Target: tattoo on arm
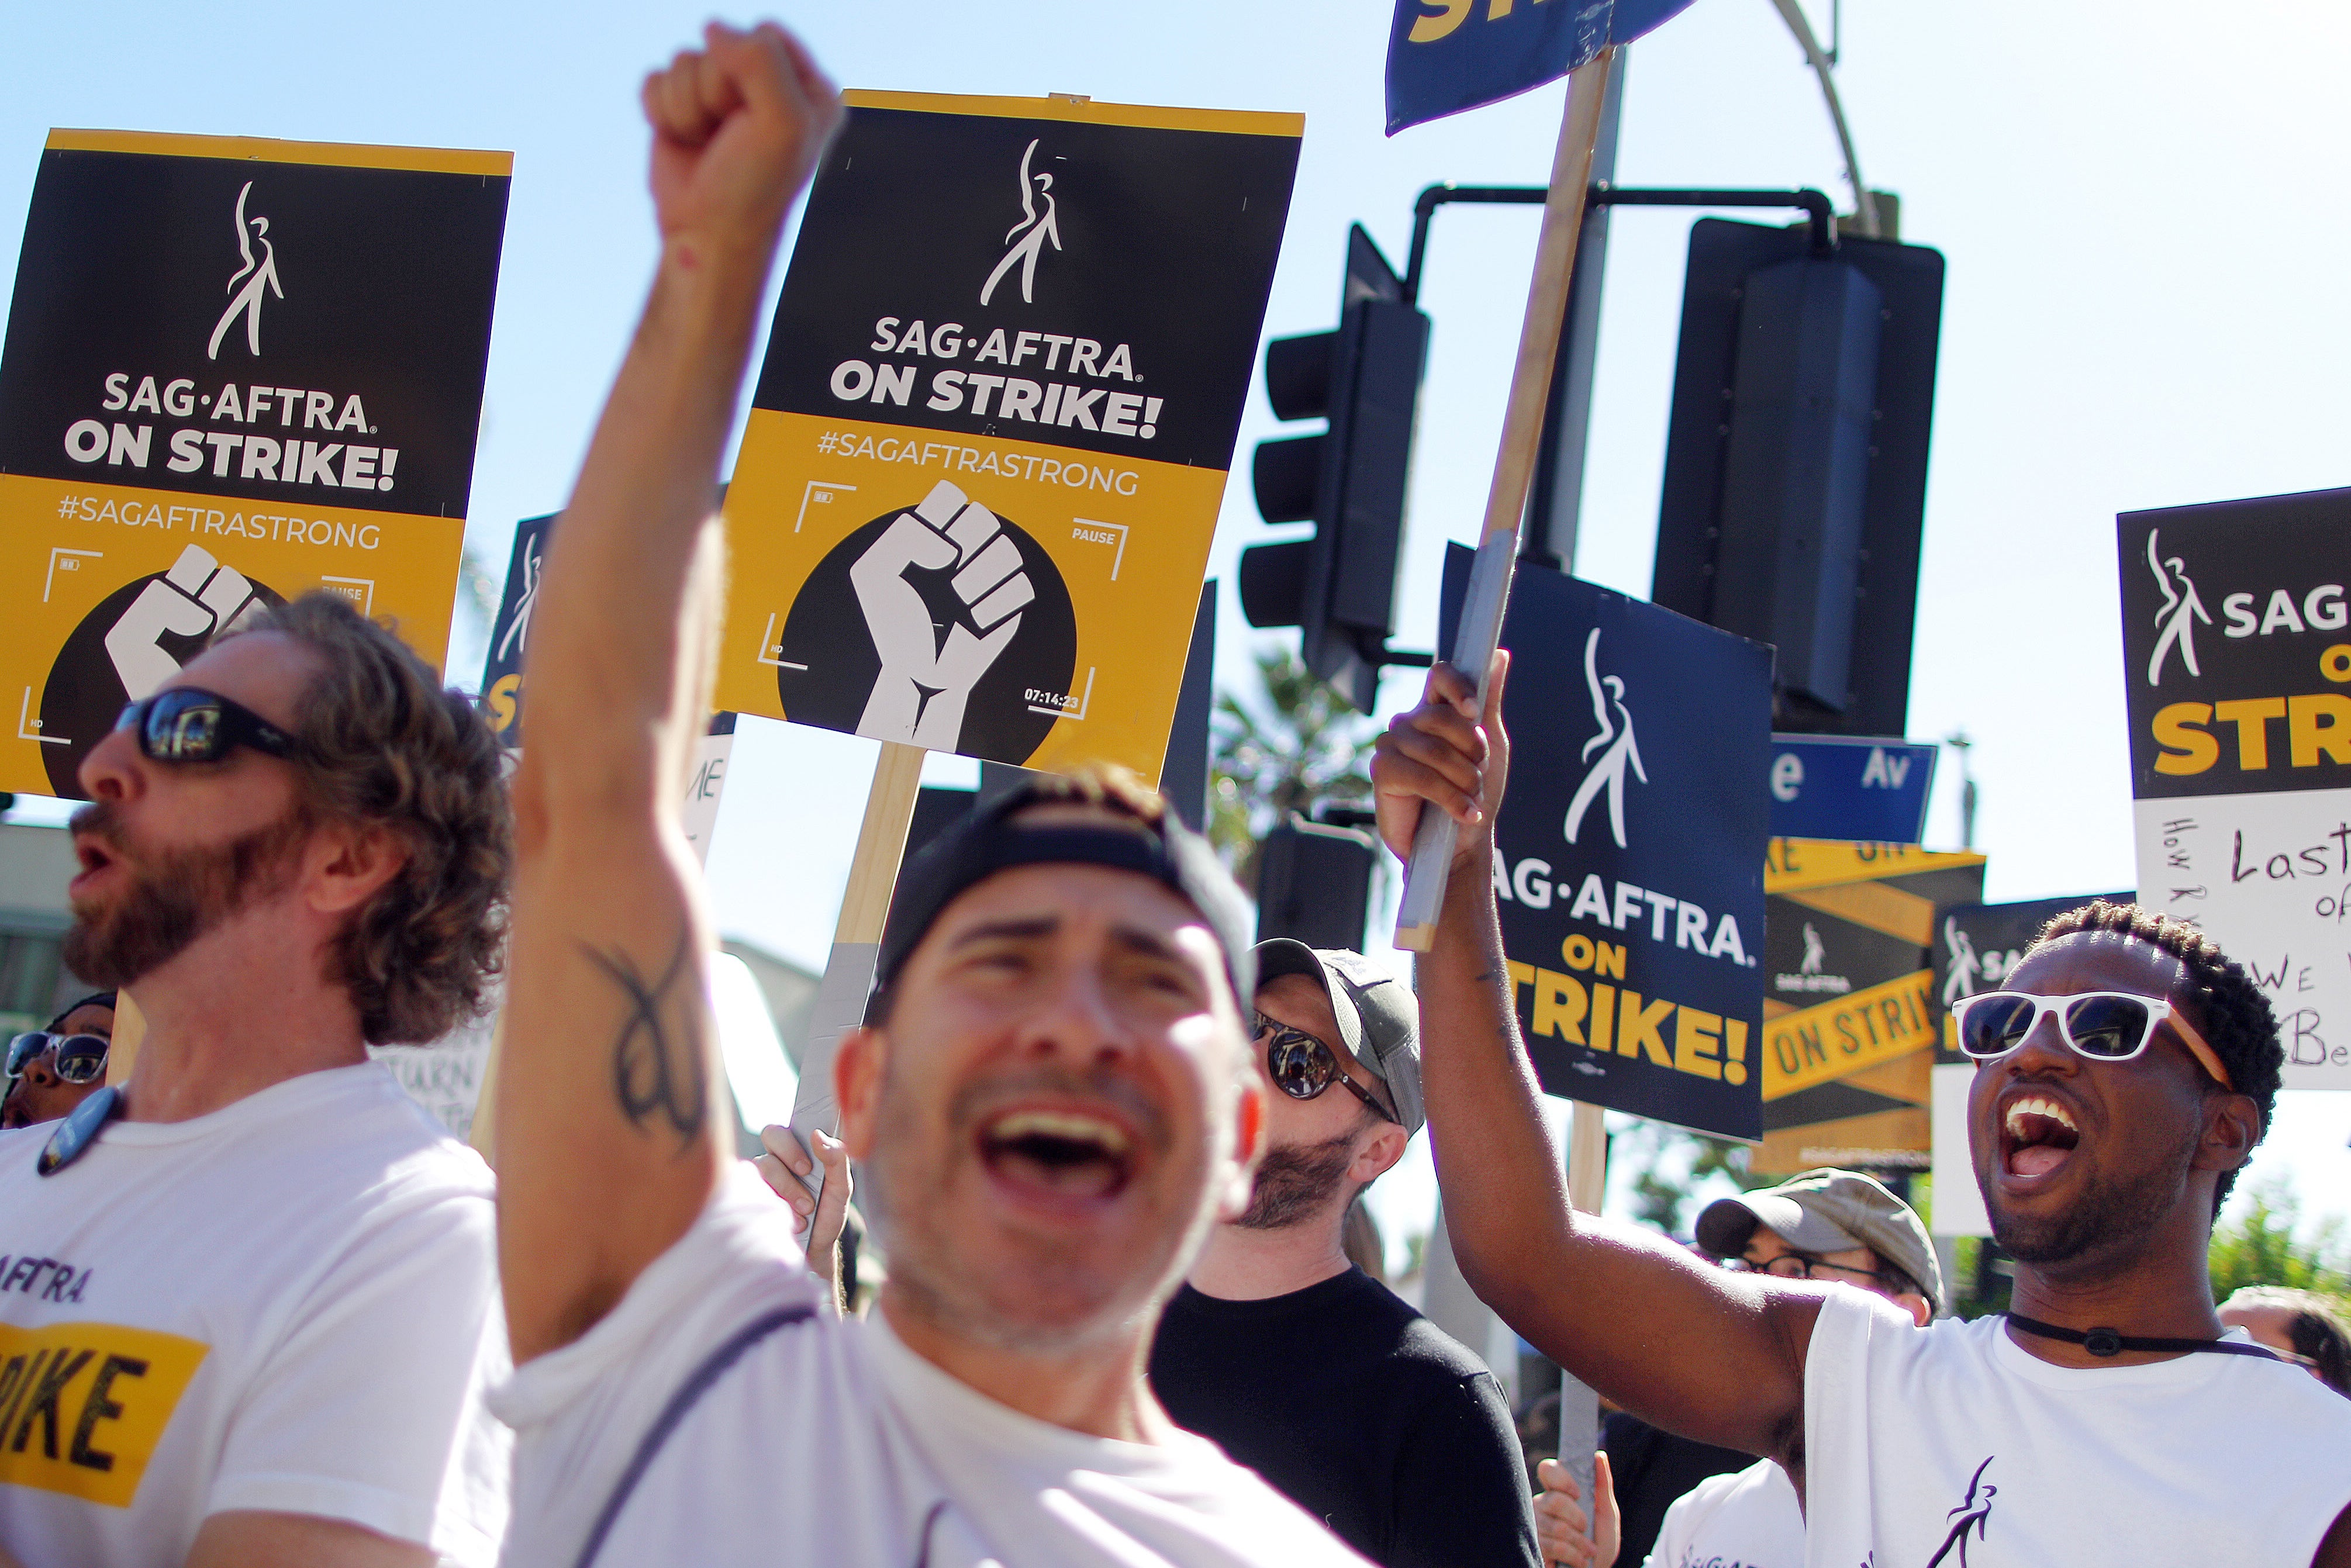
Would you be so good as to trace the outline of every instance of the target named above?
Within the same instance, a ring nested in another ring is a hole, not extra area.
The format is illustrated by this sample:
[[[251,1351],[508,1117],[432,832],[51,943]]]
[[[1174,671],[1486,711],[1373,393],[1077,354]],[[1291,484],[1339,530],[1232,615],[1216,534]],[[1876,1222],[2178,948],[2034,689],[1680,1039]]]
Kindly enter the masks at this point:
[[[581,944],[581,951],[625,997],[627,1009],[612,1048],[613,1083],[617,1103],[632,1124],[643,1130],[657,1114],[676,1132],[682,1153],[701,1132],[707,1116],[708,1086],[701,1031],[692,996],[672,997],[690,975],[690,935],[682,933],[675,951],[660,976],[648,984],[630,955],[617,948],[603,952]],[[674,1008],[674,1019],[664,1021],[664,1008]]]

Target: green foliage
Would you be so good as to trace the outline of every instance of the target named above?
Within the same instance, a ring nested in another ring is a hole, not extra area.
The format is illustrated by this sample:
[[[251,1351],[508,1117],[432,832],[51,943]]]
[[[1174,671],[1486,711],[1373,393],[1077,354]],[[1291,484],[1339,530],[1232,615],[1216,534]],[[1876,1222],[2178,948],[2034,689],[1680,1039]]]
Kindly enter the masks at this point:
[[[2213,1292],[2216,1301],[2248,1285],[2273,1285],[2319,1291],[2351,1301],[2351,1241],[2346,1241],[2342,1218],[2331,1215],[2306,1229],[2301,1239],[2301,1204],[2289,1181],[2282,1176],[2252,1187],[2239,1218],[2222,1220],[2214,1229],[2209,1257]]]
[[[1338,698],[1289,647],[1275,647],[1256,653],[1259,689],[1244,698],[1229,691],[1218,693],[1212,724],[1209,835],[1244,888],[1255,889],[1259,841],[1290,811],[1306,814],[1320,801],[1366,807],[1373,792],[1367,768],[1377,727]]]
[[[1611,1139],[1612,1162],[1634,1171],[1630,1185],[1637,1220],[1669,1234],[1680,1234],[1694,1217],[1684,1213],[1695,1191],[1712,1176],[1722,1176],[1745,1192],[1773,1185],[1782,1177],[1749,1172],[1750,1149],[1743,1144],[1698,1134],[1662,1124],[1643,1122]]]

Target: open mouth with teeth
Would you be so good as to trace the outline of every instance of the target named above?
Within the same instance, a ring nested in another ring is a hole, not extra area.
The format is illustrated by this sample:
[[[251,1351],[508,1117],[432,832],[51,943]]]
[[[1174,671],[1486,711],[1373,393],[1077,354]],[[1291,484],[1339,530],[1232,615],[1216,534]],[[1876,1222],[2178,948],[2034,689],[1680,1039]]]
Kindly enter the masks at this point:
[[[979,1132],[979,1154],[987,1170],[1002,1184],[1055,1200],[1098,1200],[1114,1197],[1125,1187],[1134,1172],[1134,1139],[1124,1127],[1106,1117],[1081,1111],[1021,1108],[1003,1112],[984,1122]]]
[[[2007,1103],[2001,1126],[2003,1166],[2012,1176],[2030,1178],[2045,1177],[2063,1165],[2079,1143],[2079,1131],[2072,1113],[2055,1100],[2045,1095],[2023,1094]]]

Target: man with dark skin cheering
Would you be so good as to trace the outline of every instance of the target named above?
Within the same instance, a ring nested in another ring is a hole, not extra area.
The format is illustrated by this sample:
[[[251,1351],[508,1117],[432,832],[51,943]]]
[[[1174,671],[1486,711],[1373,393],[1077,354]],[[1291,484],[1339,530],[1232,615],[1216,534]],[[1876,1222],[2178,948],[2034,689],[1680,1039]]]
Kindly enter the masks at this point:
[[[1461,829],[1436,940],[1419,964],[1426,1089],[1450,1239],[1468,1283],[1522,1335],[1621,1406],[1683,1435],[1781,1459],[1806,1494],[1811,1563],[1882,1568],[2005,1568],[2060,1562],[2214,1562],[2351,1566],[2351,1411],[2311,1379],[2222,1331],[2214,1312],[2205,1253],[2218,1201],[2263,1132],[2283,1053],[2261,993],[2201,933],[2129,906],[2094,905],[2058,919],[1991,998],[1973,1000],[1959,1020],[1962,1044],[1980,1061],[1969,1108],[1971,1156],[1999,1240],[2017,1260],[2013,1315],[1926,1327],[1863,1292],[1709,1269],[1656,1236],[1573,1210],[1534,1097],[1540,1091],[1519,1035],[1488,870],[1510,759],[1499,707],[1508,656],[1497,656],[1482,710],[1458,671],[1436,668],[1421,706],[1391,723],[1374,765],[1384,839],[1401,855],[1431,803]]]

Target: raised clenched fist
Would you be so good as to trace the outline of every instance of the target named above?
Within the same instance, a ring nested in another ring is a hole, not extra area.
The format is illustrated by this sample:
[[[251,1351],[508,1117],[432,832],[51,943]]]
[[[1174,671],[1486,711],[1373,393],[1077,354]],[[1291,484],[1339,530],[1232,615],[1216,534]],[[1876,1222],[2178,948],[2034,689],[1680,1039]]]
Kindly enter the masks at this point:
[[[947,752],[957,749],[970,691],[1018,632],[1021,609],[1035,597],[1019,549],[993,514],[943,481],[914,509],[900,514],[851,569],[851,578],[883,666],[856,733]],[[922,594],[906,575],[910,570],[945,570],[955,568],[951,587],[965,609],[941,636]]]
[[[181,663],[159,644],[165,632],[183,637],[208,638],[232,630],[264,604],[250,581],[235,570],[218,563],[207,551],[191,543],[162,578],[149,582],[103,639],[129,699],[135,702],[147,697],[182,668]]]

